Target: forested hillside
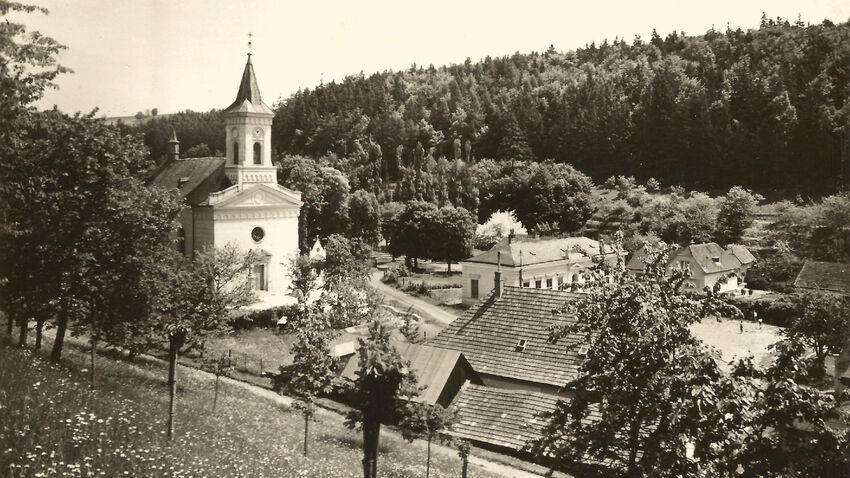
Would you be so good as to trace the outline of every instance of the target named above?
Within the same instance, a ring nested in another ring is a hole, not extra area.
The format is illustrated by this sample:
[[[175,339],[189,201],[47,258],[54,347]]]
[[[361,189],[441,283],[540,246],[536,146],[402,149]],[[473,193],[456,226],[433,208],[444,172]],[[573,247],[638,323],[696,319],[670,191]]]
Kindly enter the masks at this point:
[[[696,37],[675,33],[627,43],[617,40],[572,51],[522,54],[437,68],[416,66],[404,71],[351,76],[342,81],[298,92],[277,106],[274,135],[278,151],[314,156],[332,153],[358,163],[379,162],[377,170],[386,179],[398,179],[400,168],[420,162],[415,148],[419,142],[430,156],[479,160],[487,157],[504,160],[549,159],[570,164],[598,181],[618,173],[641,179],[655,177],[664,185],[676,184],[699,189],[725,188],[737,184],[760,190],[783,188],[827,191],[838,186],[842,155],[850,155],[850,107],[846,101],[850,83],[850,24],[809,25],[764,19],[759,30],[712,30]]]
[[[763,18],[759,30],[712,30],[696,37],[674,32],[663,38],[654,32],[648,40],[602,42],[573,51],[521,54],[436,68],[415,65],[405,71],[355,75],[297,93],[277,103],[273,135],[274,152],[321,158],[347,175],[353,189],[383,190],[382,184],[400,181],[400,186],[442,157],[475,163],[483,159],[514,161],[550,159],[573,166],[598,182],[614,175],[634,176],[640,181],[656,177],[661,186],[678,185],[700,190],[723,190],[738,184],[761,192],[781,188],[788,192],[829,193],[847,180],[850,155],[850,23],[809,25]],[[131,129],[142,132],[155,160],[164,153],[171,123],[176,127],[184,154],[211,154],[223,148],[224,132],[217,110],[210,113],[185,113],[154,119]],[[188,151],[203,142],[207,147]]]

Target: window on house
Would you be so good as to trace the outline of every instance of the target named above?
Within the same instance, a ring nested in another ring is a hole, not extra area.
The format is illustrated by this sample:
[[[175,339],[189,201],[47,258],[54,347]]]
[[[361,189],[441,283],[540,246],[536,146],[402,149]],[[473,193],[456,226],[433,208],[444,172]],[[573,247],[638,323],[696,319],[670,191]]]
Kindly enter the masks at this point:
[[[524,351],[527,345],[527,340],[525,339],[519,339],[515,347],[515,351],[520,352]]]
[[[526,281],[524,282],[523,283],[523,287],[530,287],[530,281]]]
[[[535,288],[539,288],[538,289],[542,287],[542,281],[540,280],[536,280],[535,283]]]
[[[252,285],[254,290],[259,290],[263,291],[267,290],[266,273],[266,266],[263,264],[255,264],[252,269],[250,276],[252,281]]]
[[[564,281],[564,277],[562,276],[558,276],[557,280],[558,288],[561,289],[563,288]]]
[[[471,279],[470,283],[471,295],[472,298],[478,298],[479,296],[479,281],[476,279]]]
[[[548,289],[552,289],[553,284],[553,280],[552,278],[548,278],[547,280],[546,278],[546,288]]]
[[[259,142],[255,142],[253,146],[253,164],[258,165],[262,164],[262,147],[260,143]]]
[[[234,142],[233,145],[233,164],[239,164],[239,147],[238,142]]]

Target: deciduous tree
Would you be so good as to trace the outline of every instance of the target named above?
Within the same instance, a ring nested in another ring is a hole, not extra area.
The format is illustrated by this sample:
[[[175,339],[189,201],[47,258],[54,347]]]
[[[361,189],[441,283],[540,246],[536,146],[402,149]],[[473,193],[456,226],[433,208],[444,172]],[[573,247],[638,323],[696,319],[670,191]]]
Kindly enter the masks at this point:
[[[370,324],[368,337],[359,339],[358,368],[354,384],[355,402],[355,409],[348,413],[345,422],[348,427],[353,428],[359,425],[363,433],[363,466],[364,478],[376,478],[378,451],[381,424],[390,422],[398,417],[406,401],[415,397],[418,393],[415,374],[411,371],[409,365],[394,348],[390,343],[389,330],[381,323],[377,321]]]

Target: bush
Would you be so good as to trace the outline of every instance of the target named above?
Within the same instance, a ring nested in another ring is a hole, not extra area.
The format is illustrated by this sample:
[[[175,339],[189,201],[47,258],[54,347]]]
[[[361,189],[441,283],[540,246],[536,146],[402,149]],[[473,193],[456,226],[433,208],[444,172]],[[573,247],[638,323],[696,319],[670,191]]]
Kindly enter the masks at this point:
[[[757,313],[764,323],[784,327],[788,327],[796,314],[796,308],[791,294],[776,294],[754,299],[748,297],[733,297],[730,302],[738,307],[747,319],[753,319],[753,312]]]
[[[388,268],[384,270],[383,276],[381,280],[387,284],[399,284],[401,278],[405,278],[410,276],[410,272],[406,265],[402,264],[391,264]]]
[[[235,330],[248,330],[256,328],[276,328],[278,319],[283,316],[289,316],[289,309],[295,306],[279,306],[268,309],[262,310],[254,310],[240,311],[239,315],[234,317],[232,325]]]

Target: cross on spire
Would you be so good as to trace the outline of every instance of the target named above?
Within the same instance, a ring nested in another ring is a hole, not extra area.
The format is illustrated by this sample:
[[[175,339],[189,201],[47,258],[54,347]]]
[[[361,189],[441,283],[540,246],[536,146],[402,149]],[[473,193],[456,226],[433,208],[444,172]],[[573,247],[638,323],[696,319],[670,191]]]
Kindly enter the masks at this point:
[[[249,58],[251,56],[252,38],[252,34],[250,31],[248,34],[248,54]]]

